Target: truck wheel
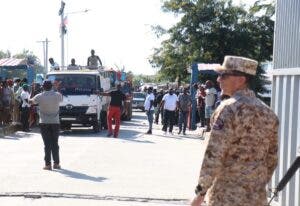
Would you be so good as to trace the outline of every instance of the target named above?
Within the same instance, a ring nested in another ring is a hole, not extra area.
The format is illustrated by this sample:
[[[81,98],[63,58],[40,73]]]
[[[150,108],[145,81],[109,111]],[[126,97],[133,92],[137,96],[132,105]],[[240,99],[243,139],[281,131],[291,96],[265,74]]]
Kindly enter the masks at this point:
[[[101,121],[99,120],[93,123],[93,131],[96,133],[100,132],[101,128]]]

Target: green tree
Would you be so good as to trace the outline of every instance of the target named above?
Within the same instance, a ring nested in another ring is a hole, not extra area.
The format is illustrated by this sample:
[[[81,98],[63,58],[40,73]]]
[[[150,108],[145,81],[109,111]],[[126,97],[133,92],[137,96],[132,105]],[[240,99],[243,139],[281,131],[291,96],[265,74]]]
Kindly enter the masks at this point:
[[[8,51],[4,52],[1,50],[0,51],[0,59],[5,58],[10,58],[11,54],[10,51],[6,50]]]
[[[34,67],[36,73],[41,73],[45,74],[46,73],[45,69],[41,64],[39,58],[35,55],[32,53],[34,52],[24,49],[22,52],[17,54],[13,55],[14,58],[26,59],[28,64],[32,66],[33,66],[33,69]]]
[[[170,29],[166,30],[159,26],[155,27],[156,34],[160,37],[166,34],[170,37],[163,41],[161,47],[156,49],[150,60],[153,66],[160,68],[159,75],[162,78],[166,78],[170,81],[186,79],[188,75],[186,69],[190,65],[195,62],[210,63],[222,63],[225,55],[237,55],[244,56],[258,60],[260,62],[271,60],[273,48],[274,21],[272,20],[274,4],[264,4],[264,1],[258,1],[247,11],[243,5],[233,5],[231,0],[164,0],[162,8],[165,12],[170,12],[181,17],[180,21]],[[263,71],[260,67],[254,84],[256,93],[263,90],[264,79],[262,75]]]

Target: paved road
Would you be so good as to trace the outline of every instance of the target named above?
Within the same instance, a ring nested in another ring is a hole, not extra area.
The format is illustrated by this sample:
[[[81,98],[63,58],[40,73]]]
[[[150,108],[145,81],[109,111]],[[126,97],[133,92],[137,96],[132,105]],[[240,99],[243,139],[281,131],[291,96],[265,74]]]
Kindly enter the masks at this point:
[[[203,154],[207,140],[200,140],[198,131],[188,131],[186,136],[172,135],[164,136],[160,125],[155,125],[153,135],[146,135],[147,125],[145,114],[141,112],[135,112],[131,122],[122,122],[120,138],[107,138],[105,131],[96,134],[89,130],[82,128],[75,129],[71,132],[62,132],[60,139],[60,149],[62,170],[43,171],[43,143],[37,129],[29,133],[18,132],[11,136],[0,138],[0,154],[1,158],[0,171],[0,205],[26,205],[107,205],[111,206],[118,205],[131,206],[147,205],[151,206],[166,205],[186,205],[193,194]]]

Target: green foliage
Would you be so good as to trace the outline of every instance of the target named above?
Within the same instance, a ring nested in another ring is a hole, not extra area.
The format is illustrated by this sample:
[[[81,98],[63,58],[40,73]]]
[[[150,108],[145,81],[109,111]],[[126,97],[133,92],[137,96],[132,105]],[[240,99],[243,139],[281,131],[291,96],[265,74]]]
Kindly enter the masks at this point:
[[[273,4],[264,4],[263,0],[257,1],[248,11],[241,5],[237,6],[232,4],[232,0],[165,0],[162,7],[164,12],[170,12],[181,16],[181,20],[175,25],[165,32],[170,37],[162,43],[161,48],[156,48],[152,56],[150,61],[153,66],[160,68],[159,74],[159,78],[174,81],[176,78],[179,82],[185,80],[189,77],[186,68],[195,62],[208,63],[222,63],[225,55],[234,55],[243,56],[255,59],[261,62],[272,60],[273,44],[274,22],[272,18],[274,8]],[[264,81],[262,76],[263,70],[259,68],[256,80],[256,92],[263,90]],[[156,34],[164,35],[163,29],[159,27],[155,27],[159,29]]]
[[[11,54],[9,51],[3,52],[1,49],[0,51],[0,59],[5,58],[10,58]]]
[[[32,51],[26,50],[24,49],[22,52],[17,54],[13,55],[14,58],[27,59],[27,63],[33,67],[36,73],[41,73],[45,74],[46,73],[45,68],[41,65],[40,61],[36,55],[34,55]]]
[[[141,75],[134,75],[133,78],[133,86],[139,87],[140,86],[141,86],[142,83],[158,83],[158,80],[156,76],[154,75],[145,75],[139,74]]]

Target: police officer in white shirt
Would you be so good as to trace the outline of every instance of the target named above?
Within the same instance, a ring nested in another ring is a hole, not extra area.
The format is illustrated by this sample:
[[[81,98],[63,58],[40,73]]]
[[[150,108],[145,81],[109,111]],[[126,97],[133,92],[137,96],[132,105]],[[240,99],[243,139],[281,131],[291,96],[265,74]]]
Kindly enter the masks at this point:
[[[162,130],[166,133],[165,134],[167,133],[167,128],[169,125],[169,133],[172,134],[173,127],[175,118],[175,113],[177,105],[178,98],[175,93],[174,95],[174,90],[171,88],[170,88],[168,93],[164,95],[163,100],[162,98],[161,106],[163,106],[163,114],[164,112],[163,118],[164,116],[163,126]]]

